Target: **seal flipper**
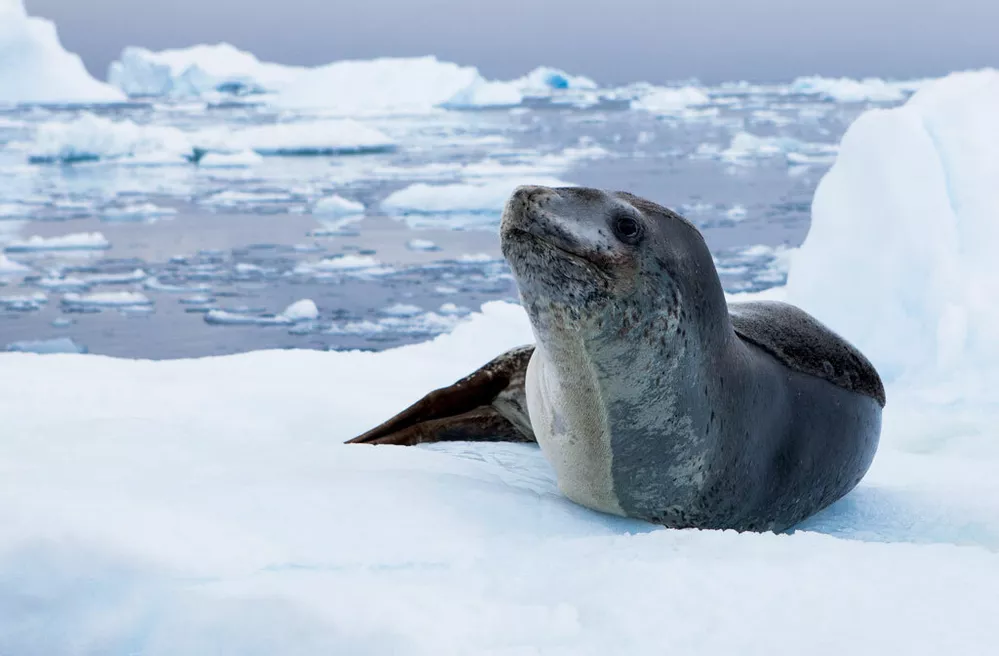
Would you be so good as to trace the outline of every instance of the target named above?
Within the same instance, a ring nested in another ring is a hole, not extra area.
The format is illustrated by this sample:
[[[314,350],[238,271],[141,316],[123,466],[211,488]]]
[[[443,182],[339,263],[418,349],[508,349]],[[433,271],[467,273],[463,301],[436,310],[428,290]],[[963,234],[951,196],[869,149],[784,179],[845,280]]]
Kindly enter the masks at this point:
[[[533,442],[535,438],[527,415],[524,382],[528,362],[534,349],[532,345],[511,350],[494,359],[470,375],[447,387],[434,390],[405,410],[377,427],[347,442],[352,443],[411,445],[430,442],[467,440]]]

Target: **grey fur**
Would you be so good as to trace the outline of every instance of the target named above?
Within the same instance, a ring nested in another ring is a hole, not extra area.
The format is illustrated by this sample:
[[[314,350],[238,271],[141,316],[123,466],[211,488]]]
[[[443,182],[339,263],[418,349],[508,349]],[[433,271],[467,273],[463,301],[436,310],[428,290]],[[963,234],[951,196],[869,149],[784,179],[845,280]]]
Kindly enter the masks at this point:
[[[703,238],[693,225],[669,210],[627,193],[578,188],[522,187],[508,201],[501,232],[503,251],[512,266],[537,342],[526,380],[527,403],[535,436],[555,468],[561,488],[571,498],[591,507],[678,527],[783,530],[822,509],[851,490],[866,472],[878,446],[884,391],[876,371],[856,349],[803,312],[785,304],[734,305],[731,319],[718,276]],[[639,222],[640,236],[631,240],[613,226]]]

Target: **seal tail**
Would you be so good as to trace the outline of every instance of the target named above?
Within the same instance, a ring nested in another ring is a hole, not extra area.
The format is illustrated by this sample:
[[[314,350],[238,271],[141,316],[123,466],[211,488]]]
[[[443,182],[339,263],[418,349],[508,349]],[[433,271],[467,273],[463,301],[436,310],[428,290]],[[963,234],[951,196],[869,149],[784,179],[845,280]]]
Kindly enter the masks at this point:
[[[526,346],[511,350],[494,359],[470,375],[449,386],[435,390],[384,423],[346,442],[350,444],[382,444],[405,445],[444,441],[495,441],[536,442],[528,417],[524,384],[527,365],[535,347]]]

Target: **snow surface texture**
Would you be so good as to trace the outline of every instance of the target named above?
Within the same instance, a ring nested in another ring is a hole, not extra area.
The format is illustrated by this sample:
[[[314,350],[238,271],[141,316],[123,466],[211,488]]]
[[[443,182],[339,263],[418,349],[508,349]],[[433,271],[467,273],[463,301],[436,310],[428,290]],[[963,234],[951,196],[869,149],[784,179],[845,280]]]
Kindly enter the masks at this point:
[[[28,16],[22,0],[0,0],[0,103],[65,103],[69,102],[94,103],[121,101],[125,95],[111,86],[96,80],[88,73],[79,57],[64,50],[59,40],[55,25],[51,21]]]
[[[492,302],[453,332],[430,342],[379,353],[259,352],[229,357],[159,362],[119,360],[97,356],[7,354],[0,356],[0,416],[5,417],[0,459],[5,464],[0,503],[0,653],[465,654],[661,654],[666,639],[672,654],[800,654],[805,643],[809,654],[987,654],[998,639],[999,486],[993,474],[995,463],[944,455],[911,455],[894,450],[900,425],[889,404],[884,447],[870,475],[854,493],[791,536],[667,530],[590,511],[564,499],[537,447],[459,443],[421,448],[343,446],[341,441],[365,430],[433,388],[451,382],[506,348],[532,340],[527,318],[518,306]]]
[[[973,449],[999,452],[999,441],[983,416],[999,416],[999,308],[999,274],[995,250],[999,240],[999,114],[999,71],[956,74],[928,84],[900,108],[867,112],[845,134],[837,161],[816,190],[810,233],[792,262],[787,285],[789,299],[809,311],[867,352],[886,380],[894,382],[902,397],[889,395],[889,404],[913,401],[912,449],[930,439],[941,427],[919,420],[928,405],[949,405],[961,418],[960,425],[949,430],[951,440]]]

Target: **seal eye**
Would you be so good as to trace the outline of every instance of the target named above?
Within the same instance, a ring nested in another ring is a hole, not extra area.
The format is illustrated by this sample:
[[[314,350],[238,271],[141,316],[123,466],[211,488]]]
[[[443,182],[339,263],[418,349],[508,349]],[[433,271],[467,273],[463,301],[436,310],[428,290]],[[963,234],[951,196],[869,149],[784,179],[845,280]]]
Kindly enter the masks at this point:
[[[623,242],[634,245],[639,239],[642,233],[641,225],[638,220],[627,214],[621,213],[615,215],[612,220],[612,227],[616,237]]]

